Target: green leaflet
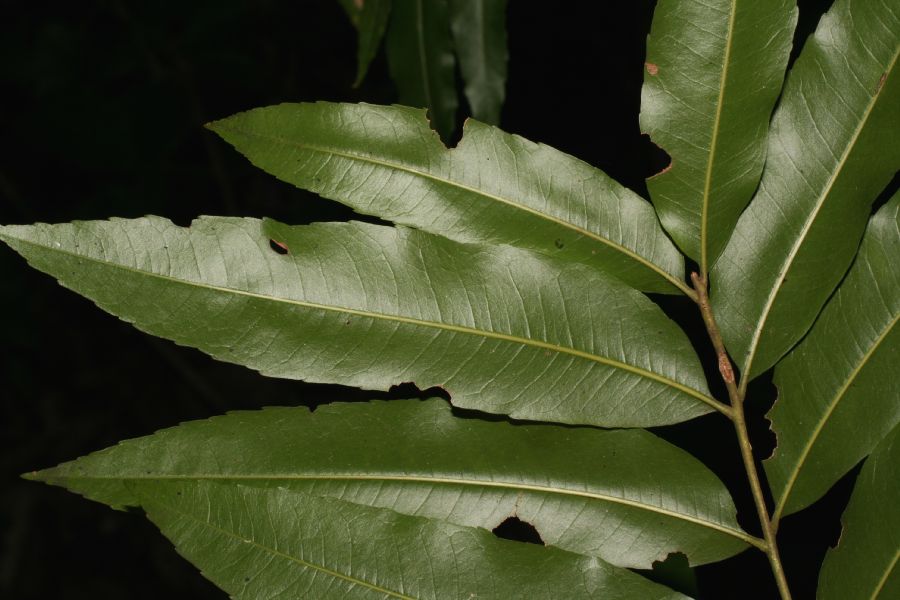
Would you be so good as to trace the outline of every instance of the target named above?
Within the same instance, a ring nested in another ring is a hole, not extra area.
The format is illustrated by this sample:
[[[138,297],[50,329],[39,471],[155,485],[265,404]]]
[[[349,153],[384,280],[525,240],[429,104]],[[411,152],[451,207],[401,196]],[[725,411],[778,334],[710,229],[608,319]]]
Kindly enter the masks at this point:
[[[391,9],[391,0],[339,0],[358,32],[357,69],[357,76],[353,86],[358,86],[364,79],[370,64],[377,52],[386,28]]]
[[[454,417],[443,400],[325,405],[311,414],[306,408],[267,409],[261,412],[239,412],[158,432],[30,476],[116,507],[138,504],[129,483],[143,480],[220,481],[236,484],[285,488],[491,530],[512,514],[534,525],[545,543],[574,552],[596,556],[618,566],[644,568],[674,552],[684,553],[693,565],[724,559],[757,542],[737,526],[733,502],[723,484],[691,455],[643,430],[604,430],[538,425],[517,425]],[[222,462],[221,456],[241,457],[238,461]]]
[[[684,252],[699,263],[704,274],[725,246],[739,216],[755,191],[764,164],[769,119],[779,92],[787,64],[797,12],[794,0],[662,0],[657,4],[647,47],[646,72],[642,95],[640,120],[642,129],[672,157],[671,166],[646,182],[663,225]]]
[[[643,291],[669,293],[683,289],[684,260],[663,231],[650,204],[585,163],[563,153],[471,120],[467,121],[463,138],[455,149],[446,149],[429,129],[421,111],[400,107],[318,103],[314,104],[286,104],[247,111],[211,124],[210,128],[248,157],[255,165],[285,181],[343,203],[357,211],[461,241],[513,245],[592,265]]]
[[[447,0],[394,0],[386,42],[386,49],[389,69],[392,77],[398,88],[400,103],[407,105],[427,108],[433,127],[445,141],[449,139],[456,128],[456,115],[458,104],[455,82],[455,67],[454,48],[449,22]]]
[[[843,529],[839,545],[827,553],[820,574],[817,598],[821,600],[887,600],[900,597],[900,513],[897,509],[897,499],[900,495],[900,428],[895,427],[868,458],[855,483],[855,489],[842,519]]]
[[[600,560],[550,548],[498,539],[488,532],[282,489],[261,489],[211,482],[146,482],[133,487],[148,515],[173,542],[181,554],[201,569],[206,576],[235,598],[400,598],[404,599],[487,598],[558,598],[561,589],[567,598],[640,599],[673,599],[685,597],[626,570],[610,566]]]
[[[505,25],[507,0],[449,0],[450,22],[463,79],[465,83],[464,91],[474,118],[493,125],[499,124],[501,110],[505,96],[505,88],[507,73],[507,38]]]
[[[822,19],[792,69],[771,126],[767,160],[758,193],[742,215],[728,245],[713,269],[712,303],[728,349],[745,374],[744,383],[771,367],[804,335],[854,257],[873,200],[900,166],[900,77],[895,69],[900,48],[900,3],[839,0]]]
[[[202,217],[187,230],[158,217],[140,219],[0,228],[0,237],[40,269],[143,331],[198,348],[219,359],[248,366],[271,376],[383,389],[404,381],[445,388],[458,406],[529,419],[614,427],[659,425],[686,420],[710,412],[717,403],[709,397],[701,366],[683,332],[643,295],[582,265],[562,262],[513,248],[464,245],[422,232],[350,222],[296,227],[252,219]],[[290,249],[285,256],[270,248],[270,238]]]
[[[829,302],[804,341],[780,363],[775,372],[775,383],[779,389],[779,397],[769,416],[778,439],[777,451],[765,463],[766,473],[776,501],[775,517],[802,509],[821,497],[835,482],[871,451],[900,420],[900,379],[896,376],[900,358],[900,270],[900,197],[899,193],[871,219],[855,262],[835,295]]]

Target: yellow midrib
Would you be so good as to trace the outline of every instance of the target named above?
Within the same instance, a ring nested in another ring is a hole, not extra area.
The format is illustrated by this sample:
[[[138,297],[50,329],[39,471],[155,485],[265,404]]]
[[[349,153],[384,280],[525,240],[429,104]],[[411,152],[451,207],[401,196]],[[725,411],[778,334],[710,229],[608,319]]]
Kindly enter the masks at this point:
[[[732,0],[726,42],[722,71],[719,84],[718,100],[714,117],[709,157],[707,162],[701,208],[701,234],[700,247],[701,259],[700,263],[701,271],[704,275],[708,272],[708,217],[713,168],[716,154],[726,84],[732,46],[736,11],[736,0]]]
[[[358,162],[371,164],[430,180],[478,196],[506,205],[575,232],[580,235],[609,247],[655,273],[687,295],[692,297],[693,291],[685,283],[659,266],[628,248],[589,230],[554,216],[509,199],[418,169],[406,164],[313,144],[300,142],[274,135],[248,131],[232,125],[217,124],[216,128],[223,131],[227,130],[245,136],[274,142],[303,151],[316,152]]]
[[[79,474],[53,477],[69,480],[134,481],[171,480],[230,481],[370,481],[377,482],[390,481],[497,488],[515,491],[525,491],[563,496],[584,498],[636,508],[691,523],[726,534],[757,547],[764,542],[739,529],[659,507],[646,504],[630,499],[592,492],[512,482],[507,482],[492,480],[488,481],[447,477],[429,477],[413,475],[364,474],[360,475],[320,473],[312,475],[292,474],[264,474],[242,475],[211,474],[167,475],[129,475],[125,476],[85,475]]]
[[[204,289],[215,292],[238,295],[264,301],[288,304],[301,307],[401,323],[471,335],[504,341],[570,355],[622,370],[664,385],[694,398],[722,412],[722,404],[699,391],[655,373],[632,365],[576,349],[529,338],[525,338],[503,333],[394,315],[320,304],[311,302],[267,296],[253,292],[180,279],[167,275],[140,270],[132,267],[73,252],[67,249],[53,248],[30,240],[15,238],[21,242],[50,252],[65,254],[77,258],[91,261],[110,268],[119,269],[138,275],[160,279],[171,283]]]
[[[881,593],[896,565],[900,559],[900,548],[895,553],[893,558],[885,569],[885,570],[875,587],[870,598],[872,600],[876,600]]]
[[[809,439],[806,443],[788,477],[784,490],[778,498],[772,520],[778,521],[784,509],[788,498],[795,484],[801,469],[806,462],[808,456],[836,408],[854,381],[884,340],[890,333],[900,318],[899,312],[885,328],[865,353],[837,391],[813,430]]]
[[[760,315],[759,321],[753,332],[747,352],[742,371],[749,376],[742,377],[741,391],[745,391],[752,371],[752,364],[758,349],[761,336],[769,315],[780,290],[790,268],[819,213],[837,180],[842,173],[843,168],[853,150],[881,94],[882,87],[874,94],[862,116],[841,157],[823,189],[817,198],[815,205],[781,267],[777,276],[771,287],[767,300]],[[900,52],[899,44],[885,72],[885,77],[890,77]]]
[[[352,576],[283,552],[252,539],[245,538],[233,532],[178,509],[172,505],[155,499],[154,504],[182,517],[205,526],[242,543],[250,545],[270,554],[280,557],[304,567],[312,569],[319,572],[371,590],[383,593],[389,596],[403,600],[417,600],[417,599]]]

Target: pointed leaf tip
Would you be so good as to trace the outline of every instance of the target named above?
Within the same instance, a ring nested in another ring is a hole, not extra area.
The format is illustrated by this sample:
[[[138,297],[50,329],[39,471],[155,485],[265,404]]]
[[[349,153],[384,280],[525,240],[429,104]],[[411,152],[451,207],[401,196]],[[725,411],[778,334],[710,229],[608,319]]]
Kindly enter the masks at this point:
[[[415,381],[422,389],[441,385],[450,391],[455,405],[527,419],[612,426],[647,426],[686,420],[719,408],[708,392],[702,369],[684,334],[645,296],[583,265],[558,260],[512,247],[461,244],[416,230],[349,222],[296,227],[248,218],[199,218],[187,229],[162,218],[151,217],[23,228],[30,241],[16,247],[32,264],[141,330],[203,350],[218,359],[248,366],[270,376],[338,383],[370,389],[386,389],[401,381]],[[578,384],[560,393],[556,381],[569,376]],[[291,250],[281,254],[271,247],[274,238]],[[496,307],[507,307],[501,319]]]
[[[55,482],[100,502],[135,503],[122,490],[131,491],[135,482],[164,481],[200,482],[211,479],[238,485],[288,489],[490,530],[512,514],[534,526],[548,545],[601,558],[618,566],[648,568],[661,553],[681,551],[695,564],[706,564],[743,551],[749,538],[736,523],[734,505],[723,483],[692,456],[644,430],[604,430],[459,419],[444,400],[400,400],[320,406],[314,413],[303,407],[244,411],[185,424],[121,444],[56,468]],[[240,456],[240,461],[221,461],[223,455]]]

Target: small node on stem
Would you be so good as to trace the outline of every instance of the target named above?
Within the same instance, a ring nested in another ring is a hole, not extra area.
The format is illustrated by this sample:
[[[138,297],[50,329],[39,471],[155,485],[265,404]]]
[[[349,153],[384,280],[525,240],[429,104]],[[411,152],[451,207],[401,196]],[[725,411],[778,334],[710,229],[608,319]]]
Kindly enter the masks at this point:
[[[728,384],[735,384],[735,379],[734,372],[730,361],[727,355],[721,353],[718,357],[718,367],[724,381]]]

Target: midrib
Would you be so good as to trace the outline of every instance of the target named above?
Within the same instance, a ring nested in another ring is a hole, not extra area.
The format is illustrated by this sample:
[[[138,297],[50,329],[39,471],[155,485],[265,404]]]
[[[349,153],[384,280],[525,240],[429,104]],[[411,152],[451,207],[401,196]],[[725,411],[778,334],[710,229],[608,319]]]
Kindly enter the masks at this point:
[[[464,184],[460,182],[441,177],[405,164],[350,152],[307,143],[303,143],[273,135],[265,135],[231,126],[221,126],[220,130],[228,130],[241,135],[278,143],[302,151],[316,152],[357,162],[370,164],[402,172],[425,179],[506,205],[575,232],[580,235],[609,247],[652,271],[686,294],[690,290],[683,282],[654,263],[623,246],[609,239],[569,222],[512,200]],[[451,237],[446,232],[444,237]]]
[[[89,476],[81,475],[64,477],[68,480],[131,481],[293,481],[352,481],[425,483],[474,487],[500,488],[515,491],[524,491],[571,497],[578,497],[632,507],[691,523],[729,535],[752,545],[759,546],[761,541],[739,529],[660,507],[646,504],[630,499],[593,492],[520,483],[447,477],[428,477],[411,475],[368,474],[356,475],[341,473],[320,473],[312,475],[292,474],[263,474],[241,475],[213,474],[193,474],[179,475],[175,474],[111,476],[93,475]]]
[[[72,257],[91,261],[104,267],[126,271],[135,275],[163,280],[172,284],[204,289],[214,292],[237,295],[263,301],[287,304],[310,309],[327,311],[448,331],[503,341],[560,353],[591,361],[628,372],[672,388],[707,404],[717,410],[722,410],[717,402],[699,391],[650,371],[625,363],[580,350],[535,339],[457,325],[369,311],[321,304],[299,300],[267,296],[253,292],[181,279],[158,273],[144,271],[118,263],[110,262],[96,257],[79,254],[66,249],[51,248],[30,240],[14,238],[21,242],[54,253],[66,254]]]
[[[718,100],[714,117],[709,157],[707,163],[702,200],[701,217],[701,272],[705,275],[708,271],[708,217],[712,179],[713,167],[716,155],[722,110],[733,39],[736,10],[736,0],[731,1],[731,13],[729,18],[723,64],[719,85]]]
[[[801,470],[821,433],[833,413],[854,381],[884,340],[889,335],[900,318],[898,313],[876,339],[872,346],[868,349],[837,391],[814,429],[790,473],[784,490],[777,500],[775,510],[773,514],[773,520],[778,521],[783,511]]]
[[[827,181],[801,231],[793,245],[770,289],[769,295],[761,313],[759,322],[754,330],[748,350],[747,357],[742,370],[750,376],[742,377],[741,387],[744,391],[752,375],[752,364],[759,346],[761,335],[784,280],[820,211],[840,175],[845,164],[855,147],[856,143],[881,95],[882,86],[873,96],[865,110],[834,171]],[[900,54],[899,44],[885,72],[885,81],[889,78]]]
[[[383,587],[365,580],[339,572],[322,565],[305,560],[260,543],[255,540],[245,538],[232,531],[225,529],[210,522],[178,509],[170,504],[155,499],[153,504],[191,521],[214,530],[244,544],[251,545],[265,552],[332,577],[346,581],[353,584],[359,585],[371,590],[383,593],[389,596],[403,600],[417,600],[417,599]]]

